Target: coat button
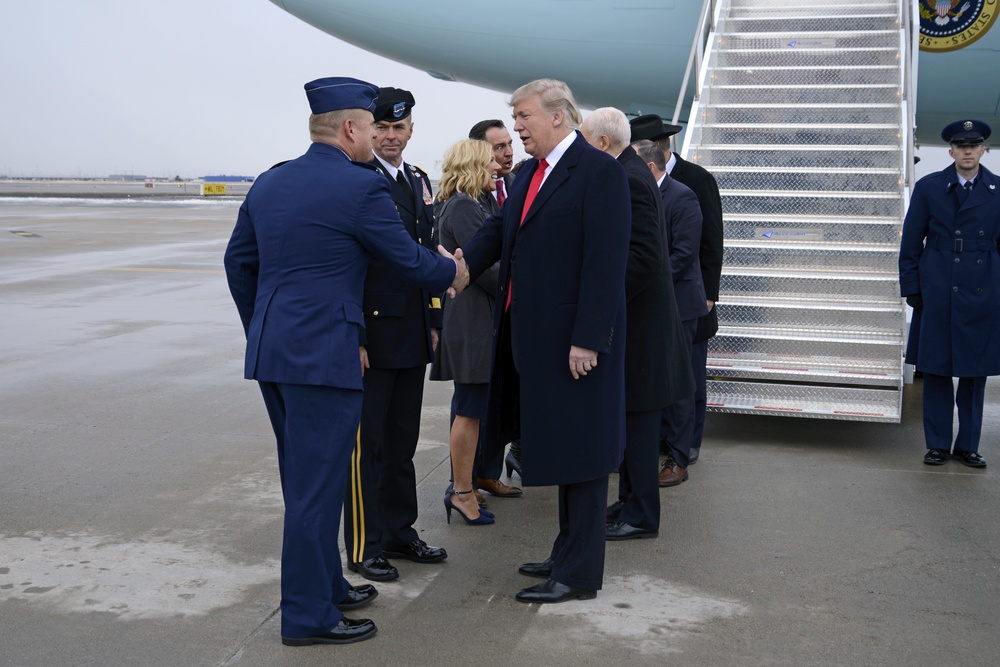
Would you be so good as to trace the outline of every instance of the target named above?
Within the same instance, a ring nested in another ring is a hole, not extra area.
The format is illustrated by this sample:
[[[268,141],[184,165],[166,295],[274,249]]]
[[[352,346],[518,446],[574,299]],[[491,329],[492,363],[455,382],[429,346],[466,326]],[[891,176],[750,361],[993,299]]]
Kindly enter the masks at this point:
[[[379,315],[379,311],[375,310],[374,312],[373,310],[373,316],[377,316]]]
[[[982,237],[984,236],[984,231],[982,230],[979,231],[979,236]]]
[[[953,292],[957,292],[959,288],[957,286],[953,286]]]
[[[977,288],[977,293],[982,293],[982,288]]]
[[[978,261],[977,259],[977,264],[982,264],[984,260],[980,259]]]
[[[957,258],[954,259],[954,263],[958,264],[959,262],[960,264],[960,258],[955,257]]]
[[[961,236],[961,230],[956,230],[955,233],[956,236]]]

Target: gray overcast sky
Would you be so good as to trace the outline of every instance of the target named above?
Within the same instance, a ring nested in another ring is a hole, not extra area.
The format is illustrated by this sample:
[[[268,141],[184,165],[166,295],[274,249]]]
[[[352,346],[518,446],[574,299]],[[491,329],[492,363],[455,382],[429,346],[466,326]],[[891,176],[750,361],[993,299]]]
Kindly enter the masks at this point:
[[[256,175],[276,162],[300,155],[308,145],[308,107],[302,85],[322,76],[349,76],[413,91],[416,99],[414,136],[403,157],[437,176],[445,148],[467,135],[468,128],[483,117],[509,118],[508,95],[461,84],[438,81],[423,72],[360,50],[309,26],[265,0],[176,0],[170,3],[135,0],[36,0],[6,4],[0,24],[0,85],[0,176],[104,176],[115,173],[194,177],[210,174]],[[941,149],[922,149],[918,175],[942,168],[951,162]],[[515,139],[515,152],[523,158],[521,143]]]
[[[307,120],[309,111],[302,84],[324,76],[353,76],[373,83],[412,90],[417,103],[414,112],[415,132],[403,157],[437,175],[445,148],[465,136],[473,123],[488,116],[509,120],[508,95],[463,84],[438,81],[423,72],[360,50],[304,23],[266,0],[176,0],[170,3],[133,0],[36,0],[6,4],[0,24],[0,84],[0,176],[104,176],[114,173],[193,177],[209,174],[257,174],[278,161],[300,155],[308,146]],[[523,157],[519,140],[514,149]]]

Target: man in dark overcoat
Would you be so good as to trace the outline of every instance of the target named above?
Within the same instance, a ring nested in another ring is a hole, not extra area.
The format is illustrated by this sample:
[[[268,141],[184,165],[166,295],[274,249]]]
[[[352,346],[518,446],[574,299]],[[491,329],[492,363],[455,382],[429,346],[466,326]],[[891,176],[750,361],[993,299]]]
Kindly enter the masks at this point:
[[[941,466],[951,457],[971,467],[986,467],[985,458],[978,453],[982,424],[986,377],[1000,374],[1000,179],[980,164],[991,128],[980,120],[963,120],[947,125],[941,135],[949,144],[954,163],[948,168],[920,179],[915,185],[903,226],[899,260],[901,294],[914,309],[905,359],[923,373],[923,419],[927,451],[923,462]],[[952,441],[953,414],[957,402],[959,425],[957,437]],[[957,396],[952,381],[958,377]]]
[[[699,317],[696,331],[692,344],[692,366],[695,370],[695,416],[688,463],[697,461],[702,443],[707,404],[707,391],[706,370],[708,350],[708,340],[715,335],[718,329],[718,318],[716,304],[719,299],[724,250],[723,208],[720,191],[715,177],[703,167],[687,160],[671,149],[672,138],[684,128],[666,123],[657,115],[651,114],[632,119],[633,129],[658,124],[661,131],[641,136],[658,143],[664,154],[666,174],[673,180],[689,188],[697,197],[702,219],[698,256],[708,314]]]
[[[400,225],[384,178],[366,163],[372,150],[372,116],[379,88],[365,82],[347,78],[324,78],[305,84],[312,112],[309,123],[312,144],[304,155],[260,175],[242,205],[224,260],[229,286],[246,333],[245,377],[258,381],[277,441],[278,464],[285,506],[281,566],[281,636],[285,645],[299,646],[317,643],[348,643],[369,638],[377,631],[372,621],[344,619],[342,610],[358,608],[374,599],[378,592],[371,586],[352,588],[343,576],[337,540],[350,460],[361,414],[363,362],[357,345],[362,327],[362,288],[370,258],[380,257],[408,279],[434,290],[467,285],[464,263],[436,255],[415,243]]]
[[[407,279],[387,263],[375,259],[370,266],[365,281],[363,307],[365,326],[361,342],[370,364],[364,379],[364,397],[358,444],[352,460],[352,473],[345,506],[344,531],[349,569],[372,581],[384,581],[398,578],[398,571],[385,556],[403,558],[421,563],[437,563],[447,558],[445,549],[428,545],[420,539],[414,527],[418,514],[414,457],[418,441],[426,365],[432,360],[442,319],[439,299],[423,287]],[[416,102],[409,91],[383,86],[374,115],[376,136],[370,163],[384,173],[403,228],[418,243],[433,249],[433,201],[430,181],[426,173],[403,160],[403,153],[415,129],[411,111]]]
[[[640,142],[639,153],[657,183],[667,227],[672,277],[685,344],[690,360],[692,376],[705,379],[704,360],[694,351],[694,342],[700,318],[708,313],[700,266],[698,249],[702,228],[702,219],[698,199],[692,191],[665,172],[665,158],[658,145],[650,141]],[[696,423],[696,391],[693,387],[688,395],[666,407],[663,411],[660,436],[666,455],[659,477],[659,485],[663,487],[675,486],[687,480],[692,451],[701,442],[695,443]],[[633,124],[633,139],[636,128]]]
[[[477,275],[500,259],[489,406],[484,429],[484,448],[495,450],[520,435],[522,447],[523,480],[526,485],[559,485],[559,532],[547,560],[522,565],[520,572],[547,580],[516,594],[522,602],[553,602],[593,598],[603,582],[608,475],[620,466],[624,439],[625,274],[628,257],[630,214],[628,184],[624,169],[614,159],[590,146],[575,130],[583,119],[567,85],[544,78],[522,86],[512,96],[514,127],[531,158],[518,173],[502,211],[486,222],[463,252]]]
[[[627,118],[620,110],[607,107],[592,111],[581,127],[581,132],[591,145],[616,158],[626,171],[630,191],[631,221],[629,255],[626,274],[627,328],[625,357],[626,403],[626,437],[623,462],[619,471],[619,500],[608,508],[606,539],[618,541],[657,536],[660,523],[660,503],[657,473],[661,413],[666,406],[693,395],[694,385],[691,375],[687,341],[679,318],[671,272],[669,239],[655,182],[649,168],[630,145],[631,131]]]

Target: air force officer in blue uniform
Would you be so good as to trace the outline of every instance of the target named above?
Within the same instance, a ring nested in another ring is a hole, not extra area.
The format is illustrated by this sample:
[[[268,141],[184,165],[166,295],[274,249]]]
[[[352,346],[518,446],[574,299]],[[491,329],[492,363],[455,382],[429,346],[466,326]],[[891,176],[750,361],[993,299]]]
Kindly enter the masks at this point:
[[[904,222],[899,261],[901,294],[914,309],[905,359],[923,373],[923,410],[926,447],[925,464],[942,465],[951,457],[970,467],[986,467],[986,462],[978,452],[982,423],[986,376],[1000,374],[1000,215],[1000,179],[979,164],[985,150],[983,144],[992,131],[988,125],[975,119],[954,122],[942,130],[942,138],[951,145],[949,152],[956,162],[942,171],[923,177],[915,186]],[[959,429],[952,452],[952,423],[956,402],[959,416]],[[959,378],[957,396],[953,387],[954,377]]]
[[[363,367],[358,338],[363,324],[362,293],[367,267],[374,256],[383,259],[408,279],[437,291],[465,285],[468,276],[463,262],[437,255],[415,243],[400,224],[385,178],[369,165],[373,138],[372,121],[379,88],[352,78],[325,78],[305,84],[313,115],[309,122],[312,144],[304,155],[260,175],[243,202],[225,257],[226,275],[247,336],[245,377],[258,380],[276,438],[285,509],[281,572],[281,635],[285,645],[355,642],[375,635],[373,621],[345,619],[340,611],[364,606],[378,594],[373,586],[352,588],[343,577],[337,540],[351,453],[355,445],[361,413]]]

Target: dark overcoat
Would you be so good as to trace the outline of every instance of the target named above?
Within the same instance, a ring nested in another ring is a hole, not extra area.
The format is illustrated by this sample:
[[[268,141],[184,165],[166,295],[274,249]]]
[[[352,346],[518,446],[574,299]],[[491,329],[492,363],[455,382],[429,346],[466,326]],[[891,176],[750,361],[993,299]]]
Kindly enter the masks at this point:
[[[719,301],[722,265],[724,257],[724,238],[723,215],[721,197],[717,182],[713,175],[701,166],[683,159],[674,152],[676,162],[669,176],[692,190],[697,197],[702,215],[702,230],[699,248],[699,260],[704,290],[707,299],[715,302]],[[694,340],[695,343],[703,342],[714,336],[718,329],[718,320],[717,311],[714,306],[708,314],[700,317]]]
[[[614,158],[592,147],[578,134],[548,175],[521,225],[520,221],[528,188],[539,161],[531,159],[520,169],[502,211],[489,219],[463,251],[474,277],[500,259],[490,396],[484,431],[484,453],[487,460],[512,439],[520,437],[525,485],[571,484],[597,479],[619,468],[624,442],[625,275],[631,224],[628,183],[624,170]],[[597,367],[576,381],[568,370],[570,349],[573,345],[598,352]],[[504,309],[509,283],[512,297],[510,312]]]
[[[404,278],[385,261],[377,258],[372,261],[366,277],[363,307],[366,326],[361,343],[365,345],[371,367],[387,369],[410,368],[425,365],[431,361],[433,354],[430,329],[442,327],[440,304],[437,295]],[[413,240],[431,250],[437,248],[433,235],[433,205],[430,180],[422,170],[403,162],[399,168],[410,186],[409,191],[385,174],[392,198],[402,224]],[[382,171],[380,163],[374,157],[371,163]]]
[[[497,287],[498,265],[494,264],[469,285],[456,300],[443,295],[444,322],[437,355],[431,369],[431,380],[451,380],[467,384],[486,384],[490,377],[493,335],[493,316]],[[453,253],[468,243],[487,218],[499,210],[496,200],[488,192],[477,200],[464,193],[458,193],[435,205],[435,224],[440,244]]]
[[[627,323],[626,350],[626,410],[631,412],[659,410],[692,393],[694,389],[687,343],[678,313],[672,277],[668,236],[656,182],[648,166],[630,146],[617,157],[627,173],[631,205],[631,228],[628,263],[626,273]]]
[[[366,270],[373,257],[380,257],[408,279],[441,290],[450,285],[455,273],[453,262],[415,244],[402,227],[388,194],[388,182],[371,168],[350,161],[342,149],[314,142],[304,155],[260,176],[245,199],[224,259],[229,285],[247,335],[245,377],[259,381],[336,387],[359,390],[363,389],[358,344],[363,323],[361,299]]]
[[[957,173],[953,164],[944,170],[924,177],[915,185],[904,223],[899,258],[901,296],[921,294],[924,308],[914,311],[905,359],[920,371],[947,377],[976,377],[1000,374],[1000,256],[997,251],[1000,240],[1000,179],[981,165],[973,190],[963,205],[959,205]]]
[[[682,320],[690,320],[707,314],[706,294],[701,269],[699,251],[702,234],[702,215],[698,199],[692,190],[667,174],[658,186],[666,221],[670,254],[670,263],[678,311]]]

